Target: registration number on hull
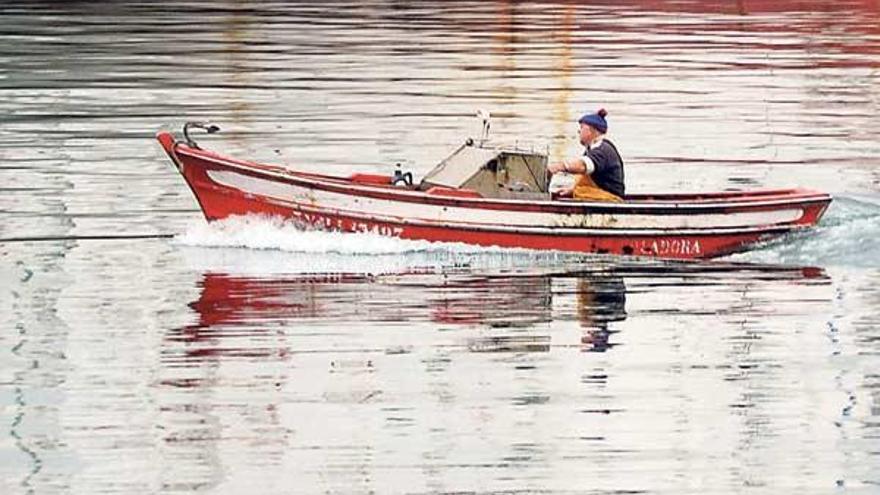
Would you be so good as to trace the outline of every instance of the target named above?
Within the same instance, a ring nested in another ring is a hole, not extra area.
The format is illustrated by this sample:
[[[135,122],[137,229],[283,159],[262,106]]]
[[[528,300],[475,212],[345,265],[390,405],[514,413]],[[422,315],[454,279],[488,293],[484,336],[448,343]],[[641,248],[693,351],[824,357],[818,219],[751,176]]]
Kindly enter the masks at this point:
[[[383,236],[394,237],[399,237],[403,231],[402,227],[394,226],[366,221],[354,220],[348,221],[338,218],[336,218],[294,210],[291,215],[297,223],[309,228],[315,228],[321,230],[333,230],[375,234]]]
[[[693,239],[671,238],[673,239],[662,238],[657,239],[645,240],[638,241],[635,245],[636,252],[646,253],[661,256],[698,256],[703,254],[703,249],[699,240]]]

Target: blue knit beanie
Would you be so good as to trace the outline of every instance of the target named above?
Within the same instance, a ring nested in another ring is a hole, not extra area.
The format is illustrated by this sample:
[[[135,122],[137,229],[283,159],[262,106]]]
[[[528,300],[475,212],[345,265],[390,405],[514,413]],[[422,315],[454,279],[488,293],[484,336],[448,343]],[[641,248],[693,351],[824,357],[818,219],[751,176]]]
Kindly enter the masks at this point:
[[[608,114],[604,108],[593,114],[586,114],[581,117],[578,122],[580,123],[589,125],[593,127],[603,134],[607,132],[608,124],[605,117]]]

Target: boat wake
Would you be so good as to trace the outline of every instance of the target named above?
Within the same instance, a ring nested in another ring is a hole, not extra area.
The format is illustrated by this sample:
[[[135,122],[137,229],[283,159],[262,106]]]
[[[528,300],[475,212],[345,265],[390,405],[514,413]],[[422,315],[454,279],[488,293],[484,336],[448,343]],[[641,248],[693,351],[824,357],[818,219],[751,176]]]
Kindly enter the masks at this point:
[[[182,234],[175,236],[172,242],[181,246],[195,248],[213,248],[184,250],[184,255],[193,266],[274,273],[396,273],[416,271],[447,271],[451,268],[502,269],[557,266],[573,260],[583,259],[583,255],[557,252],[546,252],[515,248],[484,247],[460,243],[449,243],[402,239],[366,233],[351,233],[305,230],[278,217],[249,215],[233,217],[220,221],[208,223],[201,221],[194,223]]]
[[[880,265],[880,198],[872,196],[847,196],[835,198],[827,213],[817,227],[808,231],[789,234],[748,251],[728,257],[730,261],[773,264],[829,267],[834,266],[875,268]]]
[[[432,243],[425,241],[410,241],[372,234],[355,234],[314,230],[304,230],[282,218],[257,215],[232,216],[224,220],[209,223],[201,222],[191,225],[186,232],[176,237],[175,241],[180,244],[189,246],[227,248],[241,248],[302,253],[325,253],[355,255],[398,254],[425,251],[432,249]]]

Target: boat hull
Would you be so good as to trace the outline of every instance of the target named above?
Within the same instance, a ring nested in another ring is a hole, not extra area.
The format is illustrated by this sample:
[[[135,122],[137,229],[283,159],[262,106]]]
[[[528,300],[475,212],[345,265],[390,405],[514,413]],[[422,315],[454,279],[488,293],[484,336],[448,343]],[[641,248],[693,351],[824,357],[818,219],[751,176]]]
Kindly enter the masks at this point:
[[[466,243],[476,245],[686,259],[716,257],[745,249],[751,245],[791,231],[814,226],[832,200],[828,195],[802,190],[696,195],[641,196],[621,204],[584,203],[571,201],[520,201],[462,197],[455,191],[422,192],[394,188],[377,175],[366,181],[293,172],[279,167],[236,160],[179,143],[169,133],[160,133],[158,138],[193,192],[209,222],[237,215],[259,214],[284,217],[306,228],[372,233],[406,239]]]

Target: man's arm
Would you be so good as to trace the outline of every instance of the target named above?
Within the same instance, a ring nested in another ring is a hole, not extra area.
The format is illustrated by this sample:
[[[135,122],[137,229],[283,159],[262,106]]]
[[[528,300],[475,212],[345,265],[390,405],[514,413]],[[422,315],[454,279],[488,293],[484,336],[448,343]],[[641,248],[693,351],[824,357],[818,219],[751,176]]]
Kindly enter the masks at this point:
[[[595,165],[593,161],[590,157],[585,155],[585,156],[575,158],[559,162],[548,164],[547,169],[551,174],[562,172],[566,172],[576,174],[592,174],[595,169]]]

